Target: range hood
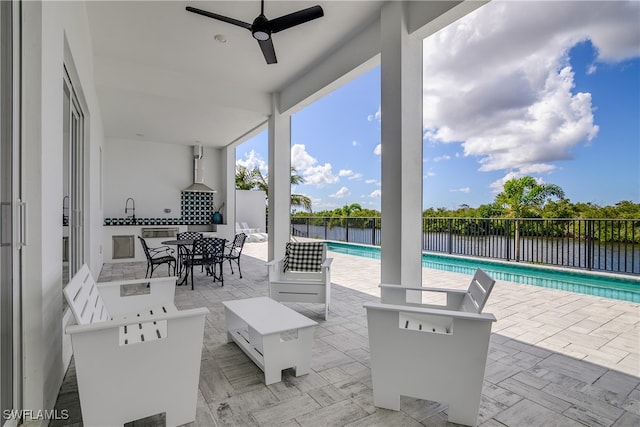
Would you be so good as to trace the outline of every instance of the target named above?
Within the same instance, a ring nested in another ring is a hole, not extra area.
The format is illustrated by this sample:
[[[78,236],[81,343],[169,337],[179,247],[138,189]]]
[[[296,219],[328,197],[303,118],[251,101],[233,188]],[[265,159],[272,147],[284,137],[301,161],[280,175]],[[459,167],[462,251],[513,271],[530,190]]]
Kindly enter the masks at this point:
[[[203,147],[198,145],[193,147],[193,183],[189,186],[181,191],[186,192],[198,192],[215,193],[217,192],[204,184],[203,170],[202,159],[203,151]]]

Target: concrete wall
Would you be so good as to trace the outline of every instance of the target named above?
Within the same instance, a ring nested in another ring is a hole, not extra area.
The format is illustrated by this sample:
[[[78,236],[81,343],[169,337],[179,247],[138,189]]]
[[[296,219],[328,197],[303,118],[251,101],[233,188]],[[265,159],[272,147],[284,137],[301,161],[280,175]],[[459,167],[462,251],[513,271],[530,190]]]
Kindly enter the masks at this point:
[[[236,190],[236,223],[246,222],[250,228],[257,228],[262,232],[266,232],[266,195],[264,191],[250,190]]]

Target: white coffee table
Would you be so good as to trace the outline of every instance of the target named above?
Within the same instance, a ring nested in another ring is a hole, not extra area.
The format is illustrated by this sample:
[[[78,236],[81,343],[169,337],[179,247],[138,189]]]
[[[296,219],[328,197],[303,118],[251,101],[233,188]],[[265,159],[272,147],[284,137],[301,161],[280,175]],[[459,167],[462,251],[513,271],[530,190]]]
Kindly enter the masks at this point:
[[[281,381],[281,370],[289,368],[295,368],[295,375],[298,376],[310,373],[310,366],[314,328],[316,322],[277,302],[267,297],[258,297],[246,299],[227,301],[222,303],[225,307],[225,314],[228,342],[234,341],[264,372],[266,385]]]

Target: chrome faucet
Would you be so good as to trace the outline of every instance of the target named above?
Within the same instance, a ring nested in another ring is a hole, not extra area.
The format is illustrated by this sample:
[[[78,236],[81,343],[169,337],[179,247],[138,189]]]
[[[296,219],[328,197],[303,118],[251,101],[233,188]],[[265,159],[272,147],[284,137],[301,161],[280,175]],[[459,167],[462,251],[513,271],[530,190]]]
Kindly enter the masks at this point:
[[[69,204],[70,198],[68,195],[63,197],[62,211],[63,221],[63,226],[68,226],[69,224]]]
[[[132,223],[136,225],[135,208],[135,200],[130,197],[126,200],[125,205],[125,215],[130,211],[132,212],[132,216],[127,217],[132,219]],[[132,203],[132,207],[128,206],[130,199]]]

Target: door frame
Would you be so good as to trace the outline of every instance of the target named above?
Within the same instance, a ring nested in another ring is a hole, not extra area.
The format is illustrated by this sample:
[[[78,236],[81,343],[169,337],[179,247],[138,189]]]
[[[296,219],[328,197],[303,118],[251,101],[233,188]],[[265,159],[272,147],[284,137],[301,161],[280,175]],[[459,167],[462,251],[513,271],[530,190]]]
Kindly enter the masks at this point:
[[[68,170],[63,170],[63,174],[69,173],[69,185],[77,195],[69,201],[69,280],[81,266],[90,259],[89,246],[89,208],[88,204],[90,199],[88,192],[89,148],[86,144],[89,140],[88,127],[89,120],[87,115],[88,107],[83,92],[70,48],[65,37],[65,48],[63,68],[63,81],[61,87],[63,91],[69,90],[69,111],[76,111],[77,126],[71,126],[74,114],[69,114],[69,139],[73,135],[76,139],[75,148],[78,148],[73,156],[70,152],[74,145],[64,138],[64,133],[62,144],[69,144],[69,154],[70,158]],[[72,355],[72,349],[70,337],[65,334],[66,327],[74,322],[70,309],[65,307],[62,318],[62,358],[65,369],[69,365]],[[68,283],[62,283],[63,288]],[[78,226],[73,232],[74,225]],[[74,247],[74,238],[76,242]],[[62,295],[62,287],[60,291]]]
[[[4,121],[0,120],[0,176],[2,180],[0,187],[0,411],[0,425],[7,427],[17,425],[19,419],[8,416],[4,411],[21,409],[22,405],[21,342],[21,249],[26,243],[24,224],[26,206],[21,200],[21,147],[20,142],[21,116],[20,99],[21,53],[21,1],[0,2],[0,37],[2,41],[0,49],[0,93],[0,112]]]

